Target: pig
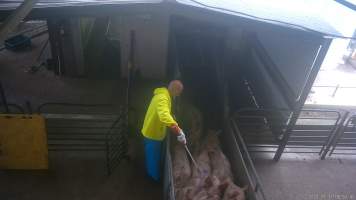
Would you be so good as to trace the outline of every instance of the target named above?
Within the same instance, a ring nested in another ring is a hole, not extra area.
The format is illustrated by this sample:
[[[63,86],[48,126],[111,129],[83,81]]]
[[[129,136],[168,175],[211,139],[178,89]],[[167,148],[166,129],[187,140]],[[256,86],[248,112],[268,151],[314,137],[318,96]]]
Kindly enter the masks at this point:
[[[195,191],[195,194],[191,195],[188,199],[195,200],[220,200],[222,195],[222,191],[221,191],[219,186],[220,184],[220,182],[218,178],[214,176],[209,176],[205,178],[204,178],[203,182],[199,182],[201,183],[198,188],[200,188]]]
[[[230,181],[224,193],[222,200],[244,200],[246,199],[245,195],[245,191],[249,188],[248,187],[247,185],[242,188],[241,188],[236,185],[231,181]]]
[[[204,143],[203,143],[201,148],[205,150],[209,150],[220,149],[220,145],[218,135],[220,131],[208,130],[207,133],[206,137],[204,139]]]
[[[185,187],[181,188],[177,188],[176,186],[175,191],[175,199],[178,200],[185,200],[186,198],[187,188]]]
[[[210,158],[209,157],[208,152],[203,150],[204,151],[199,152],[194,154],[195,159],[198,166],[198,169],[192,162],[192,177],[198,178],[196,177],[204,178],[204,179],[211,174]]]
[[[218,177],[220,181],[228,180],[232,180],[234,178],[233,177],[230,164],[226,157],[219,148],[218,148],[214,150],[210,150],[208,153],[211,163],[211,165],[212,175]]]
[[[202,192],[204,189],[204,178],[200,177],[192,177],[187,186],[183,189],[185,189],[185,199],[188,200],[192,200],[198,196],[198,193],[201,197],[202,196]]]
[[[190,163],[187,156],[184,146],[180,144],[176,144],[174,150],[173,169],[173,174],[175,187],[179,187],[178,188],[185,186],[191,176],[191,172]]]
[[[197,163],[198,169],[194,164],[189,162],[187,155],[183,146],[181,145],[175,149],[175,154],[173,162],[173,174],[175,182],[175,195],[177,200],[245,200],[245,192],[248,187],[241,188],[233,183],[233,177],[229,161],[223,153],[219,145],[218,135],[216,131],[209,131],[203,142],[200,144],[199,149],[194,152],[194,157]]]
[[[205,188],[208,194],[208,197],[212,199],[218,198],[216,199],[221,199],[222,195],[223,195],[224,189],[225,188],[221,187],[221,182],[218,177],[217,177],[213,175],[208,177],[207,177],[205,181]]]

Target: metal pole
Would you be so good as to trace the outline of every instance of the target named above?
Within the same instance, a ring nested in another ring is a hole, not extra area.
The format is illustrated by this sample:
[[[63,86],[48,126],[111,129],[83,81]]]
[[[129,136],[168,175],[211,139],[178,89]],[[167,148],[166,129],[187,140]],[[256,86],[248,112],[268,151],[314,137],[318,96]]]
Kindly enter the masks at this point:
[[[335,89],[332,94],[331,97],[335,97],[336,93],[339,88],[339,83],[335,88]]]
[[[332,40],[333,39],[324,39],[323,43],[319,46],[318,50],[314,59],[314,61],[311,67],[302,91],[296,100],[295,106],[292,113],[291,112],[291,117],[288,123],[287,129],[284,133],[282,140],[275,154],[274,159],[275,161],[279,161],[289,140],[290,135],[297,121],[302,108],[311,89],[315,79],[318,73],[325,56]]]
[[[338,124],[332,136],[328,142],[327,146],[326,147],[322,153],[321,158],[323,160],[325,159],[326,155],[330,149],[331,146],[333,146],[333,150],[335,148],[335,144],[338,140],[340,134],[341,136],[343,128],[345,121],[347,118],[349,114],[349,113],[347,110],[342,117],[342,118]],[[334,151],[332,150],[330,153],[331,153]]]
[[[135,54],[135,41],[136,43],[135,36],[135,32],[136,31],[132,30],[130,32],[130,46],[128,62],[127,71],[128,69],[127,80],[127,107],[128,111],[129,111],[131,95],[130,90],[131,90],[132,78],[132,73],[134,68],[135,70],[135,58],[134,60]]]
[[[319,156],[320,154],[321,156],[328,145],[330,141],[331,142],[334,136],[337,132],[340,121],[342,118],[341,113],[340,115],[340,111],[336,111],[338,115],[338,117],[334,124],[333,128],[331,129],[330,134],[327,139],[325,143],[323,145],[319,152]],[[322,156],[321,159],[323,160]]]
[[[5,39],[8,35],[14,31],[14,30],[23,19],[27,16],[34,6],[38,0],[26,0],[18,7],[17,7],[15,11],[5,20],[3,24],[0,28],[0,41]]]
[[[348,119],[349,113],[348,111],[345,115],[345,118],[341,124],[340,122],[340,129],[335,136],[334,140],[331,144],[332,148],[330,151],[329,156],[331,156],[335,150],[336,148],[336,146],[339,141],[344,133],[345,128],[349,125],[350,121],[352,118],[352,116],[349,118]],[[345,124],[345,122],[346,118],[347,120]],[[326,151],[325,155],[327,153]]]
[[[7,101],[5,94],[5,92],[3,88],[1,81],[0,84],[0,93],[2,104],[4,105],[5,109],[5,113],[9,113],[9,109]]]
[[[249,163],[251,167],[251,168],[256,180],[255,190],[253,191],[257,192],[259,189],[264,200],[266,200],[267,199],[265,194],[263,190],[262,182],[259,177],[256,169],[250,156],[248,149],[240,132],[236,123],[233,119],[230,119],[230,121],[233,127],[234,132],[235,130],[235,136],[236,134],[238,138],[241,142],[241,146],[242,148],[246,154],[247,160]]]

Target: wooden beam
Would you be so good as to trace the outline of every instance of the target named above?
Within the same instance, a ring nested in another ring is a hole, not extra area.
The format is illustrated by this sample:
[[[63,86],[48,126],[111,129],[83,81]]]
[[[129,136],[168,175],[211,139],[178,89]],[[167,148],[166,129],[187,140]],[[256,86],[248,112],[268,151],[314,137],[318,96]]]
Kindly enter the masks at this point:
[[[27,16],[34,6],[38,0],[26,0],[6,19],[0,28],[0,41],[4,40],[8,35],[14,31],[14,30],[23,19]]]

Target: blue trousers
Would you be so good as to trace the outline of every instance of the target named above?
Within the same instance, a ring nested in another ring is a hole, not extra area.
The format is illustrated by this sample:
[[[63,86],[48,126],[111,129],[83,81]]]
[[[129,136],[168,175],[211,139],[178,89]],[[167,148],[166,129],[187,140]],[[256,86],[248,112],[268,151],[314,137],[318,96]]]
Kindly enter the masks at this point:
[[[145,137],[144,138],[144,143],[145,157],[145,161],[146,169],[148,176],[149,176],[156,181],[159,181],[160,179],[161,163],[161,155],[162,145],[163,141],[160,141],[149,139]]]

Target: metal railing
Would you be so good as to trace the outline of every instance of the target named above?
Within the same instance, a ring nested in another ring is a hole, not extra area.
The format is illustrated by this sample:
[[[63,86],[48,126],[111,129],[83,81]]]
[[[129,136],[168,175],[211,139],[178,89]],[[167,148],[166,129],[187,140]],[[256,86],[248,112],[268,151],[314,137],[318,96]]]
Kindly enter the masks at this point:
[[[106,135],[106,154],[107,164],[108,174],[110,175],[113,171],[120,163],[123,159],[128,158],[128,126],[127,111],[124,109],[122,109],[117,118],[110,128]]]
[[[53,102],[47,102],[49,103],[45,103],[38,106],[36,111],[40,114],[43,113],[80,113],[85,114],[83,113],[90,114],[97,114],[99,109],[100,110],[107,109],[109,109],[111,113],[116,113],[112,111],[114,107],[113,105],[109,104],[85,104],[73,103]],[[108,113],[106,110],[106,113]]]
[[[118,166],[122,159],[127,158],[128,146],[128,141],[127,134],[128,128],[127,111],[122,108],[117,109],[107,104],[83,104],[61,103],[46,103],[41,105],[37,108],[37,112],[45,117],[46,121],[46,125],[49,151],[72,151],[85,153],[92,152],[104,152],[106,157],[107,173],[110,175],[117,166]],[[109,113],[97,112],[103,110],[103,108],[108,108],[113,112]]]
[[[355,155],[356,155],[356,114],[352,114],[351,116],[347,117],[345,117],[346,120],[340,128],[338,132],[331,143],[331,148],[328,155],[330,156],[334,154]]]
[[[111,127],[115,122],[118,117],[117,115],[100,115],[78,114],[50,114],[42,114],[46,120],[46,125],[48,141],[48,147],[50,151],[106,151],[106,134],[111,131]]]
[[[7,113],[20,114],[25,114],[25,111],[22,106],[21,106],[17,104],[9,103],[7,103],[7,106],[1,105],[0,106],[0,113],[5,113],[9,112]]]
[[[261,152],[266,152],[275,153],[279,146],[286,142],[283,153],[315,153],[322,154],[334,136],[341,119],[341,115],[340,111],[334,110],[306,109],[302,110],[296,122],[292,127],[288,141],[283,140],[288,126],[290,122],[292,111],[285,109],[247,109],[249,108],[237,111],[233,118],[234,121],[239,128],[246,143],[249,151],[254,153]]]
[[[267,199],[265,194],[263,190],[263,186],[262,181],[261,181],[253,162],[251,158],[246,144],[234,120],[230,120],[231,122],[232,129],[233,133],[236,138],[237,143],[240,148],[239,147],[242,156],[245,161],[243,164],[244,164],[247,172],[251,181],[250,181],[253,185],[253,190],[255,194],[255,195],[259,197],[259,199],[263,199],[265,200]]]

